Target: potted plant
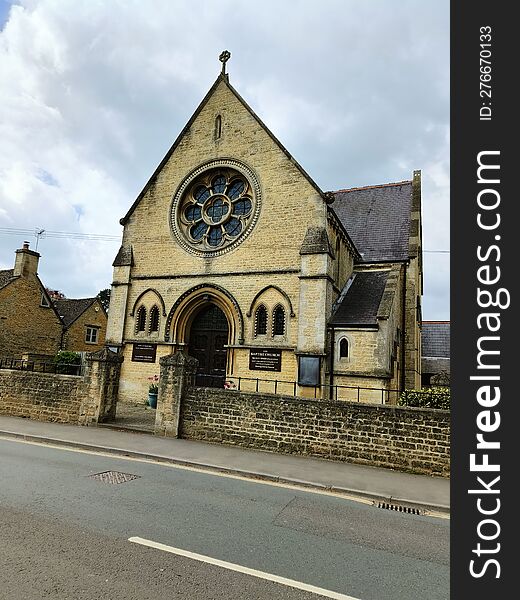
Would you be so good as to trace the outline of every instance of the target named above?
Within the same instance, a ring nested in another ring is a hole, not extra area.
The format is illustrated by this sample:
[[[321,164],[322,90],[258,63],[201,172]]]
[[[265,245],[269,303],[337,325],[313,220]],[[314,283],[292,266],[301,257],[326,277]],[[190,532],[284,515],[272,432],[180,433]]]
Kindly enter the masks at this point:
[[[151,408],[156,409],[157,405],[158,389],[158,383],[159,378],[156,374],[152,376],[147,379],[151,382],[149,386],[148,393],[148,404]]]

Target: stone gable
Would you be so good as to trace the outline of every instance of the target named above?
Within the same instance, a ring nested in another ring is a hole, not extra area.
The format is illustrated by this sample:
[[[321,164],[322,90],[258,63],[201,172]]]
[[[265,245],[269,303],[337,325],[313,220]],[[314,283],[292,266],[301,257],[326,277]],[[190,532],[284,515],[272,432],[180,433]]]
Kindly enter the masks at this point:
[[[44,355],[54,355],[60,347],[62,332],[62,323],[50,303],[47,307],[40,304],[44,290],[36,274],[14,278],[9,284],[0,289],[0,357],[12,357],[19,358],[25,353],[32,353]]]

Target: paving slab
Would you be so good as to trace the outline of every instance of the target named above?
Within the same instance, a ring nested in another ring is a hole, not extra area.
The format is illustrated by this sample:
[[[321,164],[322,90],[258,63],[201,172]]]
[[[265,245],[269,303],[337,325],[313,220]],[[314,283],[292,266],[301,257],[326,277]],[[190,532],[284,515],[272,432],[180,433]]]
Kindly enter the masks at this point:
[[[33,421],[24,418],[0,416],[0,436],[34,441],[140,458],[144,458],[265,480],[330,491],[394,503],[409,504],[449,514],[450,498],[450,482],[448,478],[411,474],[398,471],[315,458],[280,454],[190,440],[162,437],[104,426],[81,426]]]

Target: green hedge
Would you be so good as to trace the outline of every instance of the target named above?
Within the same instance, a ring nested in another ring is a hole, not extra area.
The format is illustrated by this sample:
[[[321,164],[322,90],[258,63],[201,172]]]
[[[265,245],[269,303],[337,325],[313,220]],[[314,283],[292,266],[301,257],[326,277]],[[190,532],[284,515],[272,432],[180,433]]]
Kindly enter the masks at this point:
[[[63,374],[72,374],[74,375],[79,374],[80,369],[81,357],[79,353],[68,351],[59,351],[53,358],[53,362],[56,366],[56,373]]]
[[[450,388],[444,387],[434,387],[421,390],[407,390],[401,393],[398,403],[399,406],[405,406],[427,408],[441,409],[450,410],[451,404]]]

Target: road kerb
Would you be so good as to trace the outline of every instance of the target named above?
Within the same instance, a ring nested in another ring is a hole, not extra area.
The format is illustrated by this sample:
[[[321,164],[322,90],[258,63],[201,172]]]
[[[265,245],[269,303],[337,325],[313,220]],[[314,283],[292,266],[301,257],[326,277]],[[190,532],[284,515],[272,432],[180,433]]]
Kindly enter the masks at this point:
[[[210,463],[136,451],[126,449],[99,445],[58,438],[0,430],[0,437],[17,439],[29,442],[40,443],[94,452],[98,452],[117,456],[147,460],[184,467],[191,468],[249,479],[269,482],[346,496],[358,497],[375,503],[379,501],[416,507],[422,510],[437,512],[444,516],[449,515],[450,507],[446,505],[407,499],[341,486],[329,485],[256,471],[218,465]]]

